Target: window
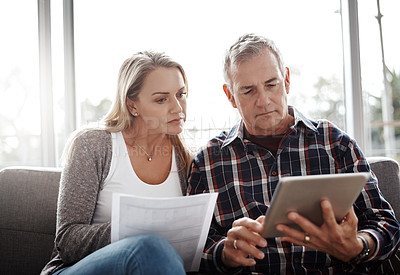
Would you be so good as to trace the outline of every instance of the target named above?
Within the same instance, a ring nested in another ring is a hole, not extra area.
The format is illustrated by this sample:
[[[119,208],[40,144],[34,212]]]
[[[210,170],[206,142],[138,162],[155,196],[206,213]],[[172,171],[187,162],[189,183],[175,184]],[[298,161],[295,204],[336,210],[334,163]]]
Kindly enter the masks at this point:
[[[314,118],[327,118],[344,128],[341,34],[340,1],[269,1],[257,0],[249,2],[227,0],[183,1],[176,0],[162,1],[114,1],[111,6],[108,1],[88,0],[75,2],[75,44],[77,85],[76,85],[81,124],[99,120],[104,114],[115,94],[118,70],[123,61],[135,52],[150,49],[164,51],[182,64],[188,75],[189,87],[187,129],[196,146],[204,145],[207,140],[234,125],[239,117],[226,98],[222,89],[224,83],[222,69],[225,50],[242,34],[251,32],[264,35],[274,40],[282,52],[286,64],[291,70],[291,90],[289,96],[289,103],[299,107],[302,112]],[[316,110],[305,106],[317,106]]]
[[[368,156],[383,155],[400,159],[400,76],[400,42],[397,35],[400,24],[399,12],[400,10],[400,3],[396,0],[371,0],[367,1],[358,1],[359,9],[360,43],[361,68],[362,76],[362,84],[365,103],[365,124],[367,129],[368,145],[365,151]],[[381,13],[380,24],[377,19]],[[379,14],[378,6],[380,10]]]
[[[76,92],[72,96],[65,83],[64,53],[66,49],[62,15],[66,8],[60,1],[32,1],[22,0],[0,2],[0,22],[4,27],[0,31],[4,41],[0,57],[0,167],[12,165],[48,165],[43,156],[54,154],[57,164],[67,137],[75,125],[79,126],[98,122],[107,111],[116,91],[118,70],[123,61],[135,52],[148,49],[166,52],[180,62],[187,72],[189,84],[188,115],[186,126],[188,139],[197,147],[204,144],[210,138],[234,125],[239,117],[238,113],[231,107],[222,90],[223,78],[222,67],[225,50],[242,34],[252,32],[264,35],[274,40],[282,52],[286,65],[291,69],[291,87],[288,101],[312,119],[327,118],[345,130],[345,113],[344,97],[342,31],[340,11],[341,3],[349,1],[358,4],[360,54],[364,108],[366,148],[362,148],[368,156],[383,155],[399,158],[400,146],[400,55],[396,29],[400,24],[398,15],[400,6],[397,0],[362,0],[322,1],[316,0],[298,1],[294,0],[272,1],[254,0],[250,2],[235,0],[204,1],[164,0],[137,1],[121,0],[110,2],[105,0],[65,1],[74,4],[73,14],[75,29],[74,45],[75,59]],[[50,91],[52,98],[49,104],[43,104],[39,86],[39,59],[38,18],[38,5],[43,2],[51,6],[51,43],[52,56],[49,70],[53,81]],[[55,140],[51,145],[43,141],[43,135],[53,135]],[[52,111],[51,119],[47,121],[43,115],[44,107]],[[382,16],[380,33],[377,19],[379,2]],[[71,103],[76,95],[76,108],[70,108],[65,102]],[[386,69],[384,74],[381,41],[383,45]],[[20,8],[22,1],[25,9]]]
[[[42,148],[40,136],[41,132],[40,102],[39,83],[38,34],[38,22],[37,5],[36,1],[25,0],[21,1],[0,1],[0,35],[2,39],[0,55],[0,156],[0,167],[23,164],[26,165],[41,165],[41,152]]]

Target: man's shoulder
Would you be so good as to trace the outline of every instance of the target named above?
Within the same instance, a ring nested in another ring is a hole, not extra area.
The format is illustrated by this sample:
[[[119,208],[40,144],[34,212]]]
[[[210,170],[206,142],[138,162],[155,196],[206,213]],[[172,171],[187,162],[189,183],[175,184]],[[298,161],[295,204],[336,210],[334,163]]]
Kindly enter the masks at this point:
[[[215,136],[208,140],[206,144],[201,148],[204,149],[211,147],[221,147],[226,140],[228,135],[228,132],[226,131],[222,131],[219,135]]]
[[[302,128],[307,128],[312,130],[316,132],[324,132],[327,130],[331,131],[344,132],[336,123],[327,119],[323,118],[315,118],[317,119],[307,117],[301,113],[298,109],[292,107],[292,112],[294,112],[294,116],[297,122],[303,122],[297,124],[297,127]]]
[[[213,153],[209,153],[211,152],[217,151],[219,152],[224,144],[224,143],[226,140],[229,133],[226,131],[222,131],[219,135],[215,136],[207,141],[204,145],[200,147],[196,155],[201,158],[205,155],[209,155]]]
[[[346,132],[339,127],[336,123],[331,121],[327,119],[319,119],[317,120],[312,122],[319,132],[324,131],[328,131],[343,135],[346,135]]]
[[[325,119],[319,119],[317,120],[312,122],[314,125],[316,129],[317,133],[317,135],[325,140],[336,141],[345,144],[354,142],[356,141],[352,139],[348,133],[343,130],[333,122],[329,120]]]

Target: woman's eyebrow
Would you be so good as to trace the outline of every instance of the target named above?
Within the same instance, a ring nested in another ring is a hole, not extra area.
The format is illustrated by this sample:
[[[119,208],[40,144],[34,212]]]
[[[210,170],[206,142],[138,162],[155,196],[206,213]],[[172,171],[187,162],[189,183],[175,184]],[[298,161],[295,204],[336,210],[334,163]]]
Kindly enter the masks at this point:
[[[152,95],[152,96],[157,95],[167,95],[170,93],[168,92],[163,92],[159,91],[161,92],[154,92]]]
[[[152,96],[157,95],[167,95],[171,93],[168,92],[159,91],[157,92],[152,93]],[[186,86],[182,86],[182,87],[178,89],[178,92],[186,89]]]

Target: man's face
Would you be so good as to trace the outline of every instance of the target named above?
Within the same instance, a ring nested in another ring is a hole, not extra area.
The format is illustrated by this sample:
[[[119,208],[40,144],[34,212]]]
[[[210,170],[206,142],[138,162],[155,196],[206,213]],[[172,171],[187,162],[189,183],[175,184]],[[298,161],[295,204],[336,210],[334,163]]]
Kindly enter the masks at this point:
[[[231,91],[229,90],[228,86],[224,85],[225,92],[233,107],[237,108],[243,119],[246,128],[249,133],[253,135],[273,135],[285,133],[288,128],[288,122],[289,116],[287,102],[287,95],[289,92],[289,70],[285,79],[279,68],[278,60],[270,50],[265,49],[261,55],[256,55],[248,60],[232,66],[230,72],[230,76],[232,84]]]

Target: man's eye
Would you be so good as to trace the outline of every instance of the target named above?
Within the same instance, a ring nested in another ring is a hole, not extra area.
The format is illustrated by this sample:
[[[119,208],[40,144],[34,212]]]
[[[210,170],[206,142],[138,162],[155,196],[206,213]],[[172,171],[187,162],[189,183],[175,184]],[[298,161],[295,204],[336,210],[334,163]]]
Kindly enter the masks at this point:
[[[254,90],[252,89],[249,90],[243,93],[246,95],[249,94]]]
[[[267,87],[271,88],[276,87],[281,83],[279,82],[271,82],[273,83],[269,83],[268,82]]]

